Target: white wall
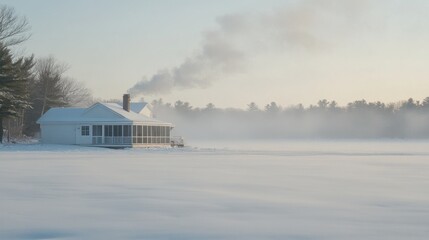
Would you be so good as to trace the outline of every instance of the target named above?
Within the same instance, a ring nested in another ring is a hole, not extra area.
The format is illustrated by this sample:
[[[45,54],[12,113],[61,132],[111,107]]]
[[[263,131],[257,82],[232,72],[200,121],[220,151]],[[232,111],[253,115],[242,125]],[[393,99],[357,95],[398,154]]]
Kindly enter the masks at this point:
[[[51,124],[47,125],[41,125],[41,135],[42,143],[53,144],[76,144],[76,127],[74,124],[70,125],[62,124]]]
[[[84,114],[83,115],[84,117],[93,118],[104,118],[119,119],[123,119],[123,117],[118,114],[115,113],[111,110],[104,106],[100,105],[95,105],[97,106],[92,107],[92,109]]]
[[[83,145],[88,145],[92,144],[92,126],[89,124],[80,124],[75,126],[76,128],[76,144]],[[89,126],[89,135],[85,136],[82,136],[82,129],[81,131],[82,126]]]
[[[141,114],[148,117],[152,118],[153,117],[152,112],[146,105],[145,109],[144,107],[140,113]]]

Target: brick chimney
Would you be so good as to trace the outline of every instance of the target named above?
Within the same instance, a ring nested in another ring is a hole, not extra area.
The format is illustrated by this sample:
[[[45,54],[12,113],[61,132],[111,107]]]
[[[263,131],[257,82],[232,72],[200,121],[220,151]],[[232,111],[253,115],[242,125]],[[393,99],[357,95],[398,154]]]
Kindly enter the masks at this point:
[[[123,97],[123,109],[128,112],[130,112],[130,94],[124,94]]]

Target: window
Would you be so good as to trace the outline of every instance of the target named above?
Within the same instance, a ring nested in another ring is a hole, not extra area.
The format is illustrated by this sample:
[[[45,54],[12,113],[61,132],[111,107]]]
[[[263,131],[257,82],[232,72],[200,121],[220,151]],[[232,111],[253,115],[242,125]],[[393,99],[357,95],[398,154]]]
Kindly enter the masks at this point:
[[[132,129],[130,125],[123,125],[122,133],[124,137],[128,137],[132,136],[132,142],[136,144],[143,144],[147,145],[156,144],[170,144],[170,134],[171,126],[159,126],[137,125],[132,125]],[[115,128],[113,131],[115,132]],[[131,138],[129,141],[131,142]]]
[[[102,141],[102,137],[103,131],[102,133],[103,126],[101,125],[93,125],[92,128],[92,144],[102,144],[103,140]]]
[[[133,125],[133,136],[136,137],[137,135],[137,126],[135,125]]]
[[[95,136],[102,136],[102,125],[93,125],[92,128],[92,135]]]
[[[113,136],[118,137],[122,136],[122,125],[114,125],[113,128]]]
[[[89,126],[82,126],[81,129],[81,135],[84,136],[89,136]]]
[[[133,138],[133,143],[137,143],[137,126],[135,125],[132,126],[133,130],[132,134]]]
[[[151,135],[149,136],[156,136],[156,128],[157,127],[153,126],[151,128]]]
[[[131,126],[129,125],[124,125],[123,128],[123,136],[128,137],[132,136],[131,135]]]
[[[146,126],[144,126],[143,133],[143,135],[147,137],[148,135],[148,127]]]
[[[165,136],[166,132],[165,129],[167,128],[163,126],[161,128],[161,136]]]
[[[105,125],[104,128],[104,135],[109,137],[112,136],[113,136],[113,130],[112,132],[113,126],[111,125]]]
[[[140,124],[138,127],[138,132],[137,136],[141,137],[142,135],[142,127]]]

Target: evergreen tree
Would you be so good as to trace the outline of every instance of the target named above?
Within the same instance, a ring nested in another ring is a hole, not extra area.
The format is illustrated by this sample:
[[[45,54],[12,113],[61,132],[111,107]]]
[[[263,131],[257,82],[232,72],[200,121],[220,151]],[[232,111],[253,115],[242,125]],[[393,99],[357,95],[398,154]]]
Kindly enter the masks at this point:
[[[31,76],[31,70],[33,66],[33,57],[27,58],[19,58],[18,60],[14,61],[9,49],[0,44],[0,143],[3,139],[3,120],[7,118],[20,116],[24,109],[30,108],[28,89],[28,83]]]
[[[255,102],[251,102],[251,103],[246,106],[248,106],[247,111],[252,112],[254,112],[259,111],[259,107],[257,106]]]
[[[281,107],[276,104],[275,102],[271,102],[271,103],[266,105],[265,107],[265,111],[268,113],[274,114],[279,112],[281,111]]]

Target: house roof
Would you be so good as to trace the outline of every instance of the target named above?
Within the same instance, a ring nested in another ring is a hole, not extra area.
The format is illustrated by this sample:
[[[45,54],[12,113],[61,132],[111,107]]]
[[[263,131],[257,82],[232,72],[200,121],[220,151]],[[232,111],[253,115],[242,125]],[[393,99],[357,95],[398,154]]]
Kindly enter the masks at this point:
[[[59,122],[63,121],[72,122],[81,120],[81,116],[86,110],[86,108],[75,108],[69,107],[71,108],[52,108],[47,111],[37,122],[37,123],[46,122]]]
[[[45,123],[68,123],[85,122],[83,123],[94,122],[139,122],[156,124],[165,125],[172,125],[169,123],[160,121],[156,119],[148,117],[138,113],[131,111],[129,112],[124,110],[119,104],[113,103],[102,103],[98,102],[88,108],[52,108],[43,115],[43,116],[36,122],[40,124]],[[94,110],[99,108],[107,114],[100,114],[96,113],[92,114]]]
[[[113,111],[132,121],[147,122],[157,122],[161,123],[163,122],[153,118],[151,118],[133,111],[128,112],[123,109],[122,106],[116,103],[100,103]]]
[[[149,106],[147,102],[131,102],[130,106],[131,110],[132,111],[138,113],[140,113],[145,107],[149,107]]]

